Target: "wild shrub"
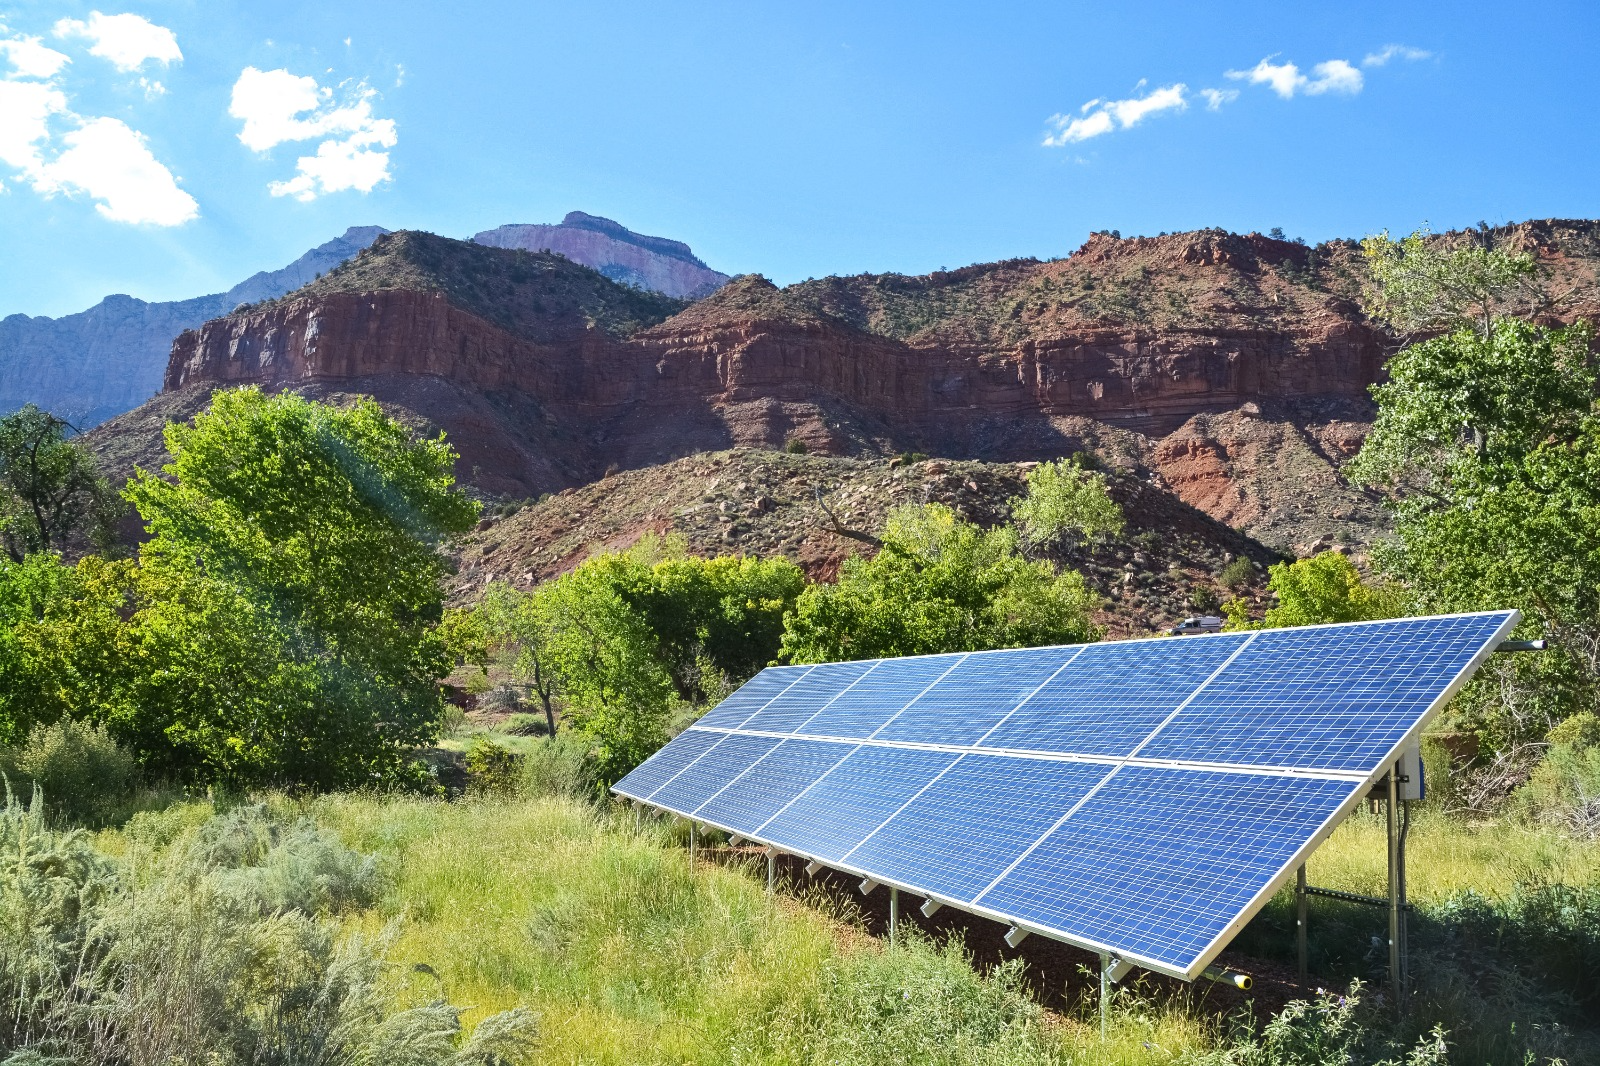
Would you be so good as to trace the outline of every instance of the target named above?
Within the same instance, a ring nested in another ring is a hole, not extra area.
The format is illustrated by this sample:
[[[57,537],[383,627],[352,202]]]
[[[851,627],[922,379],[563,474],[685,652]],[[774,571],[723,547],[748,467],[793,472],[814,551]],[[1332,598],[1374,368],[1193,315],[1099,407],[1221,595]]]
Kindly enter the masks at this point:
[[[0,936],[0,1051],[24,1046],[48,1037],[56,1014],[81,1002],[79,987],[97,961],[91,929],[118,887],[116,867],[94,849],[82,829],[58,830],[47,824],[40,796],[25,806],[8,791],[0,816]]]
[[[53,818],[72,824],[98,826],[108,823],[127,807],[137,784],[138,776],[134,756],[117,745],[100,725],[63,719],[53,724],[37,726],[11,755],[16,787],[25,795],[34,787],[42,793]]]
[[[536,1036],[535,1018],[522,1009],[493,1016],[463,1042],[459,1009],[433,991],[425,1006],[406,1008],[392,998],[404,979],[387,957],[395,932],[343,935],[330,913],[375,901],[379,888],[376,860],[344,847],[334,835],[304,821],[286,822],[261,805],[242,807],[194,825],[192,816],[137,817],[127,835],[130,859],[122,866],[96,853],[81,830],[51,830],[37,801],[26,808],[10,797],[0,819],[0,1003],[0,1052],[12,1052],[9,1062],[114,1064],[203,1063],[227,1066],[285,1063],[505,1064],[525,1057]]]
[[[1226,589],[1235,593],[1241,592],[1251,584],[1255,576],[1255,568],[1249,559],[1240,557],[1235,559],[1226,565],[1218,574],[1219,583]]]
[[[892,951],[851,954],[836,958],[825,972],[812,1061],[843,1065],[916,1062],[923,1064],[1035,1062],[1046,1060],[1041,1010],[1025,995],[1023,962],[1013,959],[985,975],[979,974],[958,942],[938,947],[912,934]]]
[[[1314,1001],[1295,1000],[1262,1026],[1249,1011],[1234,1018],[1229,1038],[1211,1051],[1186,1059],[1194,1066],[1409,1066],[1448,1066],[1447,1034],[1437,1027],[1408,1048],[1397,1042],[1391,1031],[1394,1024],[1363,999],[1361,982],[1355,981],[1345,993],[1321,992]]]
[[[1548,737],[1548,750],[1527,781],[1514,796],[1514,805],[1523,813],[1539,821],[1569,830],[1589,839],[1600,837],[1600,716],[1586,711],[1571,716],[1551,730]]]
[[[519,781],[521,757],[482,734],[474,737],[467,750],[465,760],[468,777],[467,787],[469,791],[479,793],[502,793],[514,791]]]
[[[591,758],[589,744],[581,735],[565,730],[533,748],[521,759],[519,790],[524,797],[533,798],[545,796],[592,799],[597,791],[597,774]]]

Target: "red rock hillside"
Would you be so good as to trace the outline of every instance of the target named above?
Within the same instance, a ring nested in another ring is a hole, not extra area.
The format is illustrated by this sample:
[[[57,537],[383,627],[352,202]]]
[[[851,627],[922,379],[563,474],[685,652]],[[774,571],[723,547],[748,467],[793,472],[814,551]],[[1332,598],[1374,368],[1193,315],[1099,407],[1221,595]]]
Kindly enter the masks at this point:
[[[1376,503],[1338,478],[1337,465],[1360,446],[1370,414],[1367,396],[1391,344],[1358,310],[1362,263],[1351,241],[1310,247],[1265,237],[1205,231],[1127,240],[1097,234],[1068,259],[1003,261],[920,277],[877,275],[824,279],[780,289],[756,275],[738,278],[692,306],[617,285],[558,256],[489,248],[416,233],[391,234],[338,270],[286,298],[217,319],[177,339],[166,375],[167,404],[196,404],[211,387],[245,381],[318,393],[369,392],[424,426],[446,429],[463,454],[462,475],[492,493],[526,497],[594,480],[609,468],[636,468],[727,446],[779,446],[796,437],[815,453],[865,456],[903,451],[992,460],[1038,459],[1086,448],[1274,546],[1291,549],[1323,539],[1364,540],[1383,525]],[[1600,224],[1546,221],[1507,228],[1497,237],[1535,248],[1558,278],[1593,281]]]

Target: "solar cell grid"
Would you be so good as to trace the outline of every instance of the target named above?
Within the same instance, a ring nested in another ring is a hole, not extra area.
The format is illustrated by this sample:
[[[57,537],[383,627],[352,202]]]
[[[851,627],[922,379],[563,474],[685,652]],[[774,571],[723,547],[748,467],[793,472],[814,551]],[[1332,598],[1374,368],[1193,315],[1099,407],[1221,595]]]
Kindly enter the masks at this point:
[[[778,739],[725,733],[720,741],[670,779],[647,798],[653,803],[676,811],[691,812],[753,764],[779,743]]]
[[[1110,766],[968,754],[964,756],[841,860],[954,901],[970,901],[1075,803],[1112,771]]]
[[[1128,755],[1249,638],[1244,635],[1218,635],[1177,640],[1139,641],[1090,645],[1056,674],[1019,709],[980,740],[984,747],[1106,755]]]
[[[965,745],[977,741],[1082,649],[1077,646],[970,655],[885,724],[873,737],[884,740]]]
[[[741,729],[791,733],[877,665],[873,660],[818,665],[780,693],[743,723]]]
[[[768,667],[701,717],[696,724],[708,728],[736,728],[792,684],[806,675],[812,668],[808,666],[796,667]]]
[[[959,756],[940,752],[859,747],[757,831],[766,839],[784,842],[784,846],[829,861],[839,860]]]
[[[1183,969],[1209,945],[1359,787],[1348,782],[1128,766],[1122,769],[1086,803],[975,902],[1023,921]]]
[[[752,833],[854,749],[849,743],[800,740],[791,739],[782,742],[694,811],[695,816],[739,833]]]
[[[801,726],[808,735],[859,738],[869,737],[911,700],[963,659],[962,654],[884,660]]]
[[[1384,763],[1519,618],[1514,611],[1474,615],[1044,649],[768,669],[620,782],[616,791],[822,861],[1179,975],[1193,977],[1301,857],[1360,796]],[[834,741],[750,735],[759,728],[840,738]]]
[[[676,775],[722,739],[723,734],[707,732],[692,731],[681,736],[617,782],[612,790],[634,799],[646,799],[664,783]]]
[[[1263,632],[1142,750],[1141,757],[1364,772],[1376,766],[1500,628],[1503,615],[1440,619],[1408,619],[1357,626]]]

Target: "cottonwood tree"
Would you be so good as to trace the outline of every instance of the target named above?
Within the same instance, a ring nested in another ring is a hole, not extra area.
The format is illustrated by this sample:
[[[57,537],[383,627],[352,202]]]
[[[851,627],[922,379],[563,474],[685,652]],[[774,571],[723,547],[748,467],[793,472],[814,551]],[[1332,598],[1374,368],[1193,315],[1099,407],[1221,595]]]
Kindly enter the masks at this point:
[[[1059,570],[1048,561],[1026,559],[1020,550],[1020,533],[1010,524],[983,530],[941,504],[904,507],[892,513],[881,537],[882,548],[872,558],[847,558],[837,583],[811,585],[800,596],[783,637],[783,656],[790,662],[803,663],[1080,642],[1098,639],[1101,633],[1090,617],[1099,602],[1077,572]]]
[[[72,427],[64,420],[31,404],[0,420],[0,543],[9,557],[17,563],[30,553],[64,549],[75,534],[82,534],[92,545],[103,548],[111,542],[111,525],[118,510],[116,498],[84,448],[67,436]]]
[[[1459,724],[1477,733],[1487,751],[1540,741],[1549,724],[1593,703],[1600,688],[1600,421],[1595,412],[1596,380],[1588,325],[1552,326],[1519,317],[1545,307],[1531,256],[1479,244],[1442,248],[1418,233],[1400,243],[1377,237],[1366,242],[1373,282],[1368,311],[1401,329],[1440,331],[1403,348],[1389,361],[1389,380],[1372,389],[1380,410],[1367,443],[1345,472],[1354,482],[1388,490],[1398,536],[1374,552],[1379,567],[1406,586],[1417,609],[1439,611],[1516,607],[1524,612],[1527,635],[1549,634],[1553,652],[1495,664],[1455,702]],[[1509,677],[1523,687],[1514,700],[1503,699]]]
[[[135,736],[146,757],[177,778],[225,780],[241,784],[340,787],[394,780],[409,773],[411,750],[435,737],[443,708],[439,681],[455,664],[455,650],[444,627],[441,582],[448,570],[440,542],[473,527],[480,508],[453,484],[454,450],[441,438],[419,440],[368,399],[343,409],[249,388],[214,393],[210,410],[165,430],[172,461],[160,476],[140,470],[126,491],[150,533],[140,552],[140,607],[133,619],[145,680],[122,734]]]

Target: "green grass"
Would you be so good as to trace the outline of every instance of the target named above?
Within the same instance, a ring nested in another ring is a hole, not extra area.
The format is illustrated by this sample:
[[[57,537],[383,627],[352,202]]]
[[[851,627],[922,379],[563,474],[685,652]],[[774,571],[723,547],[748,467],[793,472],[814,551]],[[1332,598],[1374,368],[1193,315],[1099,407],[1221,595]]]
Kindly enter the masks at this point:
[[[344,795],[316,800],[311,813],[341,833],[349,845],[385,855],[397,878],[383,904],[359,920],[374,930],[393,918],[401,922],[395,961],[432,966],[451,1000],[474,1006],[467,1020],[523,1003],[542,1015],[540,1062],[601,1063],[954,1063],[1155,1062],[1210,1043],[1211,1025],[1173,1005],[1129,1004],[1105,1046],[1095,1030],[1047,1016],[1026,995],[1016,971],[978,976],[959,948],[912,940],[891,950],[830,912],[829,900],[769,896],[756,873],[704,864],[692,871],[669,826],[647,823],[642,834],[573,800],[479,800],[454,803]]]
[[[912,934],[892,948],[865,933],[851,904],[805,882],[768,895],[762,869],[689,864],[679,824],[607,814],[578,799],[477,796],[454,801],[341,793],[305,801],[271,800],[287,821],[307,813],[353,848],[379,856],[386,887],[377,904],[329,919],[373,937],[392,927],[397,996],[412,1003],[444,998],[470,1006],[465,1023],[522,1005],[540,1015],[540,1042],[533,1061],[544,1063],[816,1063],[1149,1064],[1192,1060],[1215,1052],[1226,1026],[1182,993],[1119,994],[1109,1041],[1100,1042],[1093,994],[1060,1015],[1041,1010],[1022,981],[1020,964],[978,974],[959,945],[938,945]],[[1504,823],[1471,828],[1426,812],[1412,827],[1412,895],[1420,907],[1413,949],[1429,970],[1426,993],[1409,1024],[1390,1031],[1385,1012],[1365,1016],[1379,1038],[1394,1037],[1402,1050],[1439,1021],[1451,1030],[1456,1063],[1514,1063],[1564,1057],[1570,1064],[1596,1060],[1590,1039],[1567,1031],[1576,1001],[1547,996],[1534,977],[1510,981],[1503,958],[1485,970],[1462,965],[1449,951],[1497,937],[1512,945],[1547,920],[1563,936],[1580,920],[1517,904],[1531,885],[1600,883],[1600,846]],[[1383,890],[1383,820],[1359,814],[1340,828],[1310,864],[1313,883],[1372,894]],[[1341,956],[1382,924],[1381,912],[1317,902],[1311,919],[1314,951],[1331,988],[1362,972],[1364,961]],[[1264,956],[1292,957],[1292,895],[1284,894],[1247,931],[1240,946]],[[172,808],[158,820],[171,834],[196,826],[212,814],[209,803]],[[1473,938],[1449,949],[1415,941],[1454,928],[1439,915],[1456,915]],[[95,841],[108,854],[127,855],[124,834],[106,830]],[[1536,950],[1552,960],[1560,948],[1547,938]]]

